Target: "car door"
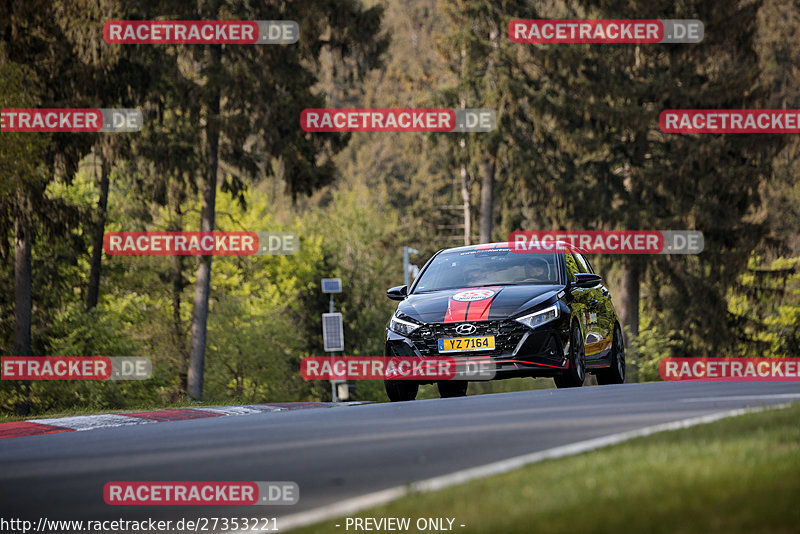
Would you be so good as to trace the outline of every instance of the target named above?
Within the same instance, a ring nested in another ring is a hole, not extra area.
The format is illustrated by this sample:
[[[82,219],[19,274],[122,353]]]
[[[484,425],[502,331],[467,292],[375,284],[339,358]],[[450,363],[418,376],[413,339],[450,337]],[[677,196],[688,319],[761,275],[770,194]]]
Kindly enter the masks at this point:
[[[573,287],[569,291],[571,298],[570,306],[574,315],[579,321],[584,337],[585,343],[589,337],[588,318],[589,306],[592,299],[591,288]],[[576,281],[575,275],[582,271],[575,257],[572,253],[565,253],[564,257],[567,279],[568,282],[573,283]]]
[[[613,313],[609,313],[613,310],[610,301],[610,294],[608,290],[602,283],[598,283],[595,287],[587,288],[584,296],[586,307],[584,311],[587,329],[585,342],[587,365],[591,366],[591,361],[605,358],[611,349],[611,345],[613,333]],[[582,254],[573,253],[579,273],[595,273],[587,259]]]

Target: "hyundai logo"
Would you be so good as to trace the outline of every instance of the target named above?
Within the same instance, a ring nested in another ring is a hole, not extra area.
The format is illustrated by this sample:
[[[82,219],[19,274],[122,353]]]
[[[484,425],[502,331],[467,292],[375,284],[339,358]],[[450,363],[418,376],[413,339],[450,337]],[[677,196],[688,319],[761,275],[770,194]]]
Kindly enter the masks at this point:
[[[471,324],[466,323],[460,325],[455,329],[456,333],[463,335],[468,335],[474,333],[477,329],[477,327]]]

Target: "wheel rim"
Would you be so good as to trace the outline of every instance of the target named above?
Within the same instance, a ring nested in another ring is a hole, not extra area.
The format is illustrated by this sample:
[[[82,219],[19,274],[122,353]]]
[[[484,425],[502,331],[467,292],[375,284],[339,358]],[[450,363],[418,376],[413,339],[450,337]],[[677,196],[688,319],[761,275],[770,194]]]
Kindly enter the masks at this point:
[[[615,343],[615,350],[617,358],[617,367],[619,375],[623,379],[625,375],[625,360],[624,347],[622,339],[621,332],[617,329]]]
[[[579,329],[574,331],[573,340],[573,345],[575,352],[573,360],[575,362],[577,379],[578,378],[582,383],[585,378],[585,362],[582,348],[582,344],[580,341],[581,334]]]

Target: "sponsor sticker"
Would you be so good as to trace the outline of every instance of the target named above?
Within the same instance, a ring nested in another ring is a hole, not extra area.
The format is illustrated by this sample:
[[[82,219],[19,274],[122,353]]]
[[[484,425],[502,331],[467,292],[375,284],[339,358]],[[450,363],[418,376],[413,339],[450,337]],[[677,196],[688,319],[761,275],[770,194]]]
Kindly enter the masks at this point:
[[[495,291],[488,289],[474,289],[459,292],[453,295],[451,298],[456,301],[463,302],[470,302],[484,300],[492,297],[495,295]]]
[[[516,43],[623,43],[700,43],[704,36],[704,26],[701,21],[694,19],[538,19],[514,19],[509,24],[509,39]]]

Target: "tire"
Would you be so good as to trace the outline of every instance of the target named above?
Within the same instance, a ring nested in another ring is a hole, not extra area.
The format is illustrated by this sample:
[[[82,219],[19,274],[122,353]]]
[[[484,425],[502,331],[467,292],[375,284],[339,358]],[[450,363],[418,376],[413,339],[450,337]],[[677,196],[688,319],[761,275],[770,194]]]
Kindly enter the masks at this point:
[[[466,396],[469,382],[465,380],[441,381],[436,384],[441,398],[461,397]]]
[[[384,382],[386,393],[391,402],[411,401],[415,400],[418,392],[419,386],[417,382],[410,381],[386,380]]]
[[[624,341],[619,324],[616,324],[613,331],[610,367],[606,369],[598,370],[596,374],[597,381],[599,385],[622,384],[625,379],[625,356]]]
[[[553,377],[557,388],[561,388],[578,387],[582,386],[586,376],[585,353],[585,349],[583,337],[579,326],[576,321],[572,327],[570,333],[569,364],[568,368],[562,375]]]

